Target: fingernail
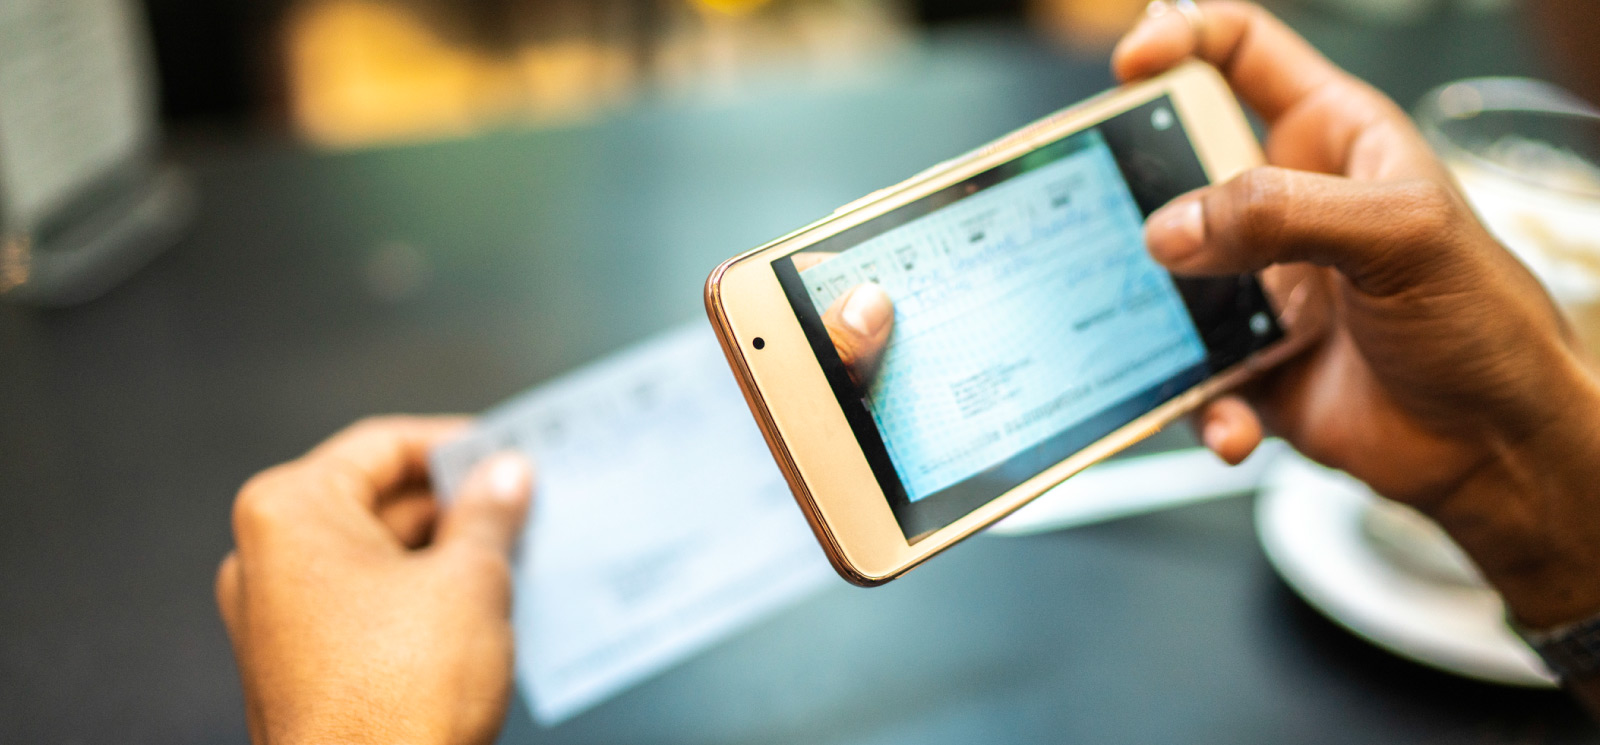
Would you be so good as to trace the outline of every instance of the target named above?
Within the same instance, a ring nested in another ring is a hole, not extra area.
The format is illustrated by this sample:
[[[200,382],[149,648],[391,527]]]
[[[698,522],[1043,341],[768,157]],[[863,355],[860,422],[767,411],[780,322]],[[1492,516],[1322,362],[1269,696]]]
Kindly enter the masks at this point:
[[[868,283],[853,289],[841,313],[841,319],[845,326],[858,335],[865,337],[875,337],[893,317],[893,309],[892,304],[886,292],[876,284]]]
[[[520,501],[526,497],[530,488],[531,468],[526,458],[520,453],[510,451],[498,453],[490,457],[483,467],[488,495],[498,501],[505,503]]]
[[[1197,253],[1204,243],[1204,219],[1203,206],[1199,198],[1189,197],[1164,206],[1151,215],[1147,223],[1146,234],[1150,252],[1159,261],[1166,264],[1180,263]]]

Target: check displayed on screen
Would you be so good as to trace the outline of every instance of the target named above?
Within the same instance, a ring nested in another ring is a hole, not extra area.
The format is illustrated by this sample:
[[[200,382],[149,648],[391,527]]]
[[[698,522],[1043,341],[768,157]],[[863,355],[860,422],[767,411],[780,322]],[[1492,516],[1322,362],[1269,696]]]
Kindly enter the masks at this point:
[[[895,303],[895,329],[865,401],[909,499],[915,502],[990,468],[1202,362],[1208,352],[1170,276],[1145,253],[1140,212],[1102,135],[1095,129],[1075,135],[1074,151],[872,238],[800,273],[811,302],[821,314],[834,300],[862,282],[878,283]]]

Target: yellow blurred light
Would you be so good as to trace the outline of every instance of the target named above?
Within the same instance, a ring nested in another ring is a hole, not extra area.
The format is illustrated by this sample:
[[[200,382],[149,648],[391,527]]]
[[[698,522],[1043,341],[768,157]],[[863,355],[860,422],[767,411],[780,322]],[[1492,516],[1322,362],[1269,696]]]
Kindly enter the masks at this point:
[[[770,0],[693,0],[695,5],[705,10],[726,15],[742,15],[750,13],[770,3]]]
[[[299,131],[315,143],[331,146],[351,146],[463,136],[497,125],[578,121],[625,97],[633,81],[630,50],[579,38],[520,44],[513,52],[485,49],[453,39],[436,18],[411,11],[407,5],[379,0],[309,0],[289,19],[287,53],[290,112]]]

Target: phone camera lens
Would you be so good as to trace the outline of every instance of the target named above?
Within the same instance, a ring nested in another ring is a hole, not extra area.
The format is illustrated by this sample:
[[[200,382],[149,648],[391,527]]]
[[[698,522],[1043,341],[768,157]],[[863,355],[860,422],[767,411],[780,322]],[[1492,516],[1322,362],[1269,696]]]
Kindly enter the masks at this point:
[[[1173,125],[1175,120],[1174,115],[1171,110],[1165,107],[1159,107],[1153,112],[1151,118],[1151,124],[1154,129],[1158,131],[1164,131],[1168,129]]]
[[[752,340],[752,345],[756,350],[760,350],[764,349],[765,345],[764,339],[760,337],[757,337]]]
[[[1257,336],[1265,336],[1271,329],[1272,325],[1271,320],[1265,313],[1258,312],[1250,318],[1250,327]]]

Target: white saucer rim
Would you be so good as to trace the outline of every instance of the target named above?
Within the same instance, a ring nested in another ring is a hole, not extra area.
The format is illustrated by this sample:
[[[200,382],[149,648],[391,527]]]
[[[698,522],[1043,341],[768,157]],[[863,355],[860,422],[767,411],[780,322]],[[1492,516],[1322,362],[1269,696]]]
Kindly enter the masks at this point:
[[[1533,689],[1555,688],[1556,682],[1528,648],[1522,647],[1509,631],[1468,644],[1449,636],[1421,634],[1404,628],[1403,614],[1427,611],[1418,605],[1402,609],[1394,602],[1373,603],[1360,598],[1384,591],[1380,581],[1354,587],[1347,581],[1330,582],[1324,561],[1300,555],[1306,530],[1325,530],[1305,518],[1333,518],[1319,523],[1341,532],[1319,536],[1333,539],[1347,555],[1356,553],[1360,516],[1350,511],[1361,504],[1350,500],[1373,498],[1364,486],[1342,474],[1318,466],[1292,451],[1280,458],[1269,469],[1254,507],[1257,535],[1269,562],[1292,590],[1317,611],[1358,637],[1398,656],[1441,671],[1486,682]],[[1436,597],[1455,595],[1469,599],[1473,605],[1501,607],[1493,590],[1430,586]],[[1491,619],[1478,609],[1464,608],[1480,626],[1502,624],[1503,611],[1495,612]],[[1360,559],[1348,555],[1334,558],[1348,560],[1347,567],[1360,564]],[[1484,654],[1484,645],[1501,648]],[[1411,578],[1417,587],[1423,587],[1422,580]]]

